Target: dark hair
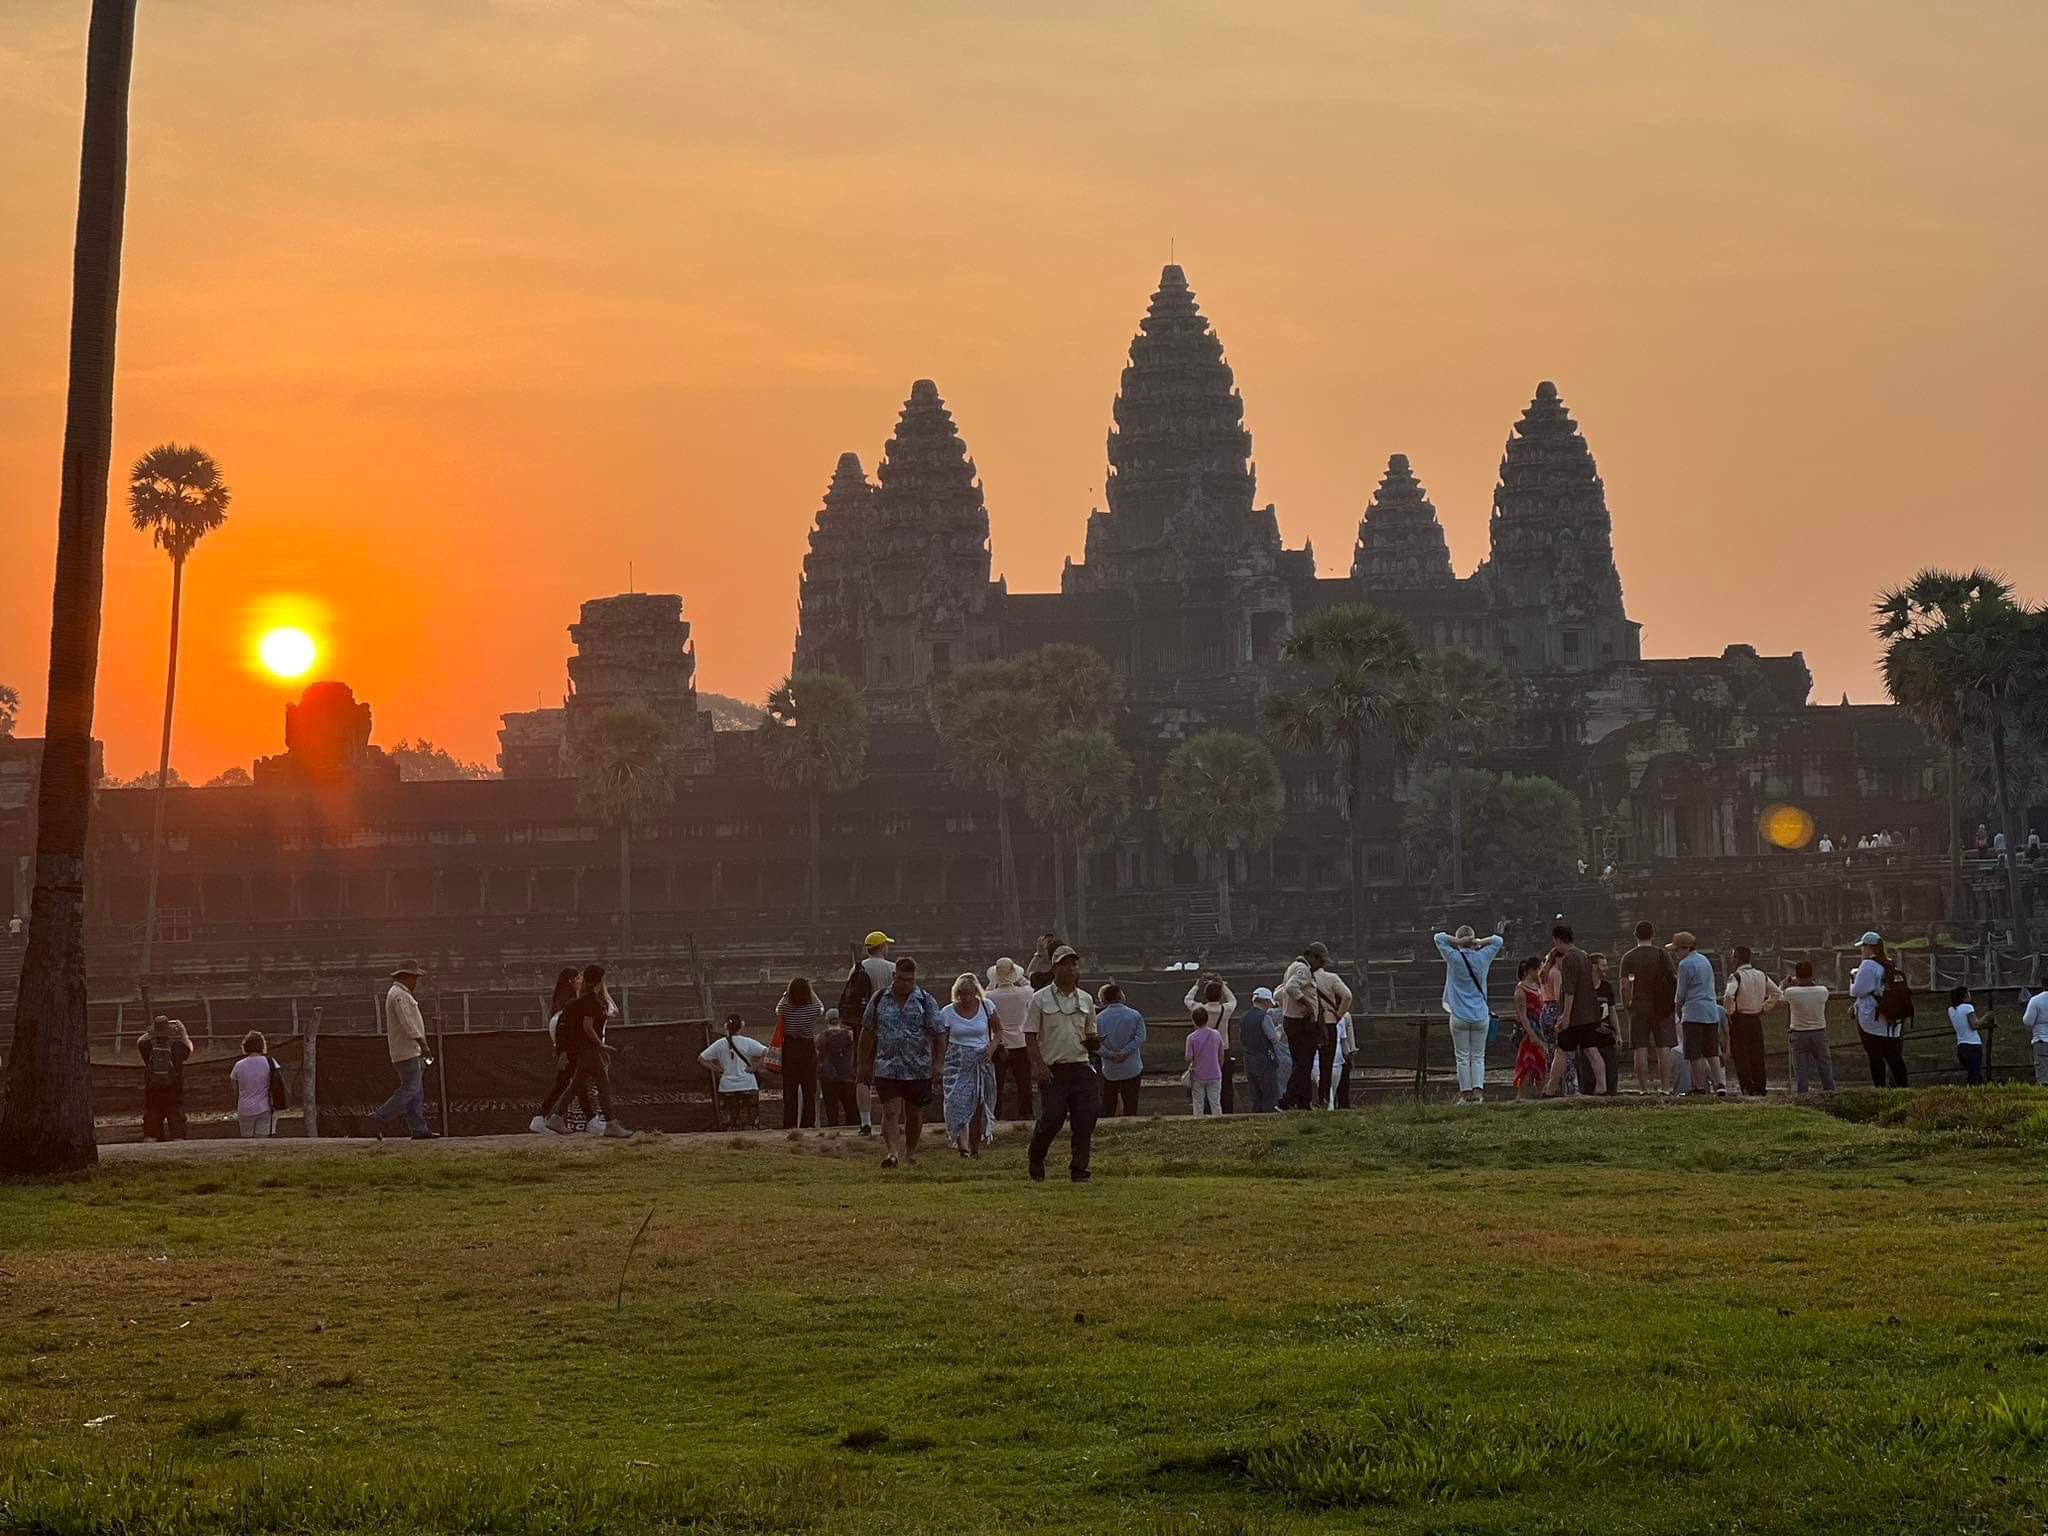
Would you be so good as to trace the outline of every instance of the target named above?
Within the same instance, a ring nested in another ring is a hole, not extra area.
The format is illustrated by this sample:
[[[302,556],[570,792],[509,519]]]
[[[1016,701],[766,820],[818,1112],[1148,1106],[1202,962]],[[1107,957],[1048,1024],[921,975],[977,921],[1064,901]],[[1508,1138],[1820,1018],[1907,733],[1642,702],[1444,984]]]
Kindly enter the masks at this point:
[[[788,1000],[794,1005],[803,1006],[811,1004],[815,999],[810,981],[805,977],[799,976],[792,979],[787,989]]]
[[[1796,964],[1794,970],[1795,978],[1809,980],[1814,976],[1813,965],[1811,959],[1801,959]]]
[[[1749,946],[1739,944],[1733,948],[1733,959],[1738,966],[1749,963],[1752,957],[1752,952]]]
[[[739,1031],[744,1026],[744,1019],[738,1012],[727,1014],[724,1024],[728,1036]]]
[[[1542,963],[1540,957],[1530,957],[1522,960],[1517,964],[1516,979],[1519,981],[1533,971],[1539,969]]]
[[[1114,982],[1109,982],[1102,988],[1099,1000],[1103,1006],[1122,1003],[1124,999],[1124,992],[1120,985]]]
[[[266,1051],[266,1040],[264,1035],[260,1032],[252,1030],[243,1037],[241,1044],[241,1050],[246,1055],[260,1054]]]
[[[1635,928],[1635,936],[1638,942],[1647,943],[1655,937],[1655,930],[1653,924],[1647,921],[1640,921]]]
[[[1191,1022],[1198,1028],[1210,1026],[1212,1022],[1209,1005],[1202,1003],[1197,1003],[1190,1011]]]
[[[1603,952],[1594,952],[1589,957],[1589,961],[1596,966],[1607,963],[1609,957]]]
[[[1203,993],[1204,1000],[1210,1002],[1221,1002],[1224,996],[1224,986],[1220,979],[1212,979],[1207,984]]]
[[[1950,1002],[1951,1006],[1959,1005],[1968,1001],[1970,997],[1970,989],[1966,984],[1953,987],[1950,993]]]
[[[1571,925],[1560,923],[1552,928],[1552,939],[1569,944],[1575,940]]]
[[[604,967],[593,963],[586,966],[582,972],[582,980],[586,987],[594,987],[602,983],[606,974]]]
[[[916,974],[918,970],[918,964],[915,958],[909,955],[901,955],[894,961],[894,970],[898,973]]]
[[[560,970],[555,981],[549,1005],[549,1015],[560,1013],[575,997],[578,972],[575,967],[566,967]]]

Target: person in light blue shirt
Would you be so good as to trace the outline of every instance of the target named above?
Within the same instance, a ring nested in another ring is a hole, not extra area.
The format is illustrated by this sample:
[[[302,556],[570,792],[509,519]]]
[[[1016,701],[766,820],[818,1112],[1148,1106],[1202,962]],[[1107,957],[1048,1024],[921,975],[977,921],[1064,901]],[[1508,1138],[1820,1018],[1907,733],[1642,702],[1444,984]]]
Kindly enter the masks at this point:
[[[1485,1050],[1491,1017],[1486,991],[1490,965],[1501,952],[1505,941],[1498,932],[1481,942],[1471,927],[1463,926],[1454,935],[1440,931],[1432,937],[1447,966],[1442,1004],[1448,1017],[1454,1052],[1459,1092],[1457,1103],[1482,1103],[1485,1077]]]
[[[1677,959],[1677,1005],[1685,1054],[1692,1076],[1691,1093],[1725,1095],[1727,1091],[1722,1069],[1720,1039],[1722,1015],[1711,962],[1698,951],[1696,938],[1689,931],[1674,934],[1672,946]]]
[[[1104,1115],[1135,1115],[1138,1110],[1138,1093],[1144,1068],[1142,1049],[1147,1035],[1143,1014],[1126,1003],[1121,987],[1113,981],[1098,989],[1096,1023],[1101,1045],[1101,1075],[1104,1081]]]

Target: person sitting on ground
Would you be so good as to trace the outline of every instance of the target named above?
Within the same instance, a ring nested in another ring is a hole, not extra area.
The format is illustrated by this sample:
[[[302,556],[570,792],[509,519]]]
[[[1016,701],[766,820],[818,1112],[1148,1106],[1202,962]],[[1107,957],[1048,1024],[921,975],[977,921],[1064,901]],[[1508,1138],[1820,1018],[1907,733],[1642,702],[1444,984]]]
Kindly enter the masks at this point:
[[[184,1103],[184,1069],[193,1052],[193,1044],[183,1022],[159,1013],[135,1044],[144,1066],[143,1110],[145,1139],[163,1141],[186,1138],[187,1124]]]
[[[1193,1027],[1185,1041],[1184,1056],[1188,1065],[1192,1115],[1221,1115],[1222,1037],[1216,1026],[1215,1004],[1195,1003],[1190,1014]]]
[[[817,1045],[820,1100],[824,1125],[835,1127],[850,1126],[860,1123],[854,1086],[857,1065],[854,1033],[846,1026],[837,1008],[827,1012]]]
[[[1958,985],[1950,991],[1948,1018],[1956,1037],[1955,1055],[1969,1085],[1982,1085],[1985,1080],[1985,1049],[1979,1027],[1980,1022],[1967,985]]]
[[[1795,1093],[1805,1095],[1816,1076],[1822,1091],[1834,1093],[1836,1084],[1828,1042],[1826,1010],[1830,989],[1817,981],[1811,960],[1801,959],[1780,989],[1789,1009],[1788,1048]]]
[[[723,1036],[714,1040],[700,1053],[699,1059],[715,1076],[714,1090],[721,1129],[751,1130],[758,1125],[760,1085],[754,1068],[768,1056],[768,1046],[742,1033],[744,1020],[737,1012],[727,1015]]]
[[[1096,1025],[1101,1044],[1101,1076],[1103,1080],[1103,1116],[1137,1115],[1141,1082],[1144,1069],[1143,1050],[1147,1034],[1143,1014],[1127,1003],[1121,985],[1110,980],[1097,990]]]
[[[1716,996],[1711,962],[1698,951],[1696,936],[1683,930],[1675,935],[1672,944],[1677,956],[1677,980],[1676,997],[1685,1054],[1692,1077],[1691,1095],[1726,1096],[1727,1091],[1722,1069],[1720,1037],[1723,1013]]]
[[[561,1027],[563,1013],[580,993],[580,978],[576,967],[565,967],[558,972],[551,997],[546,1025],[556,1069],[554,1081],[529,1124],[529,1130],[537,1134],[568,1134],[566,1111],[571,1089],[576,1083],[575,1032],[564,1032]],[[591,1107],[586,1086],[581,1104],[586,1122],[591,1118]]]
[[[265,1036],[259,1031],[250,1031],[243,1037],[240,1056],[229,1074],[237,1094],[237,1116],[240,1138],[270,1138],[274,1133],[274,1113],[272,1099],[272,1077],[275,1066],[268,1053]]]
[[[1543,1019],[1546,1005],[1540,980],[1543,964],[1541,957],[1528,957],[1518,963],[1515,994],[1516,1049],[1513,1081],[1517,1098],[1539,1097],[1549,1070],[1549,1052],[1543,1032]]]

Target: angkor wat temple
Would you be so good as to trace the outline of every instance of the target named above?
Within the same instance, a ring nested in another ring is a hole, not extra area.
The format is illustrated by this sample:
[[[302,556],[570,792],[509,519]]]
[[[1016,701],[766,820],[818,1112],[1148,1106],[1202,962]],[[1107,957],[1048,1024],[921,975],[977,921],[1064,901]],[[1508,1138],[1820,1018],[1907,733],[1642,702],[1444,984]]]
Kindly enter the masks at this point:
[[[873,721],[867,781],[825,805],[823,884],[827,923],[842,936],[881,926],[924,951],[986,957],[1029,942],[1001,929],[990,798],[951,775],[928,712],[932,690],[960,665],[1066,640],[1096,648],[1122,682],[1115,730],[1136,762],[1140,812],[1090,857],[1091,943],[1137,959],[1192,953],[1213,943],[1214,885],[1200,858],[1164,846],[1147,802],[1172,745],[1209,726],[1262,733],[1262,703],[1288,680],[1282,649],[1294,625],[1328,604],[1362,599],[1408,616],[1428,647],[1459,646],[1499,659],[1518,690],[1518,735],[1487,766],[1553,777],[1580,797],[1588,877],[1555,890],[1448,893],[1408,875],[1398,833],[1407,779],[1390,754],[1374,764],[1366,841],[1374,943],[1405,951],[1426,921],[1570,908],[1606,923],[1651,906],[1665,923],[1819,943],[1881,920],[1927,926],[1945,905],[1936,757],[1919,729],[1891,707],[1814,705],[1805,662],[1731,642],[1718,657],[1647,660],[1615,566],[1612,520],[1593,453],[1555,385],[1540,382],[1506,439],[1485,560],[1461,577],[1416,467],[1396,453],[1365,507],[1347,575],[1321,576],[1312,549],[1287,547],[1277,508],[1259,503],[1243,400],[1221,345],[1178,266],[1167,266],[1131,346],[1108,436],[1107,508],[1091,511],[1057,593],[1015,593],[992,575],[989,513],[973,458],[933,382],[915,382],[871,481],[851,452],[831,472],[801,575],[796,667],[836,669],[859,684]],[[258,764],[255,787],[174,790],[169,801],[160,952],[173,970],[375,967],[385,955],[422,953],[445,974],[510,974],[616,945],[617,842],[580,809],[570,765],[580,719],[608,703],[643,702],[671,721],[685,774],[672,814],[637,838],[632,873],[638,963],[658,969],[691,938],[711,953],[793,964],[808,954],[805,806],[766,787],[753,732],[715,732],[697,700],[692,636],[677,595],[625,594],[582,605],[563,708],[506,714],[498,781],[404,783],[370,743],[369,710],[336,684],[308,690],[281,755]],[[1330,763],[1282,753],[1290,814],[1272,848],[1235,856],[1237,941],[1246,954],[1281,955],[1308,936],[1346,933],[1339,792]],[[107,791],[96,814],[91,904],[102,983],[112,985],[142,916],[150,809],[146,792]],[[1893,851],[1857,867],[1771,846],[1758,831],[1764,808],[1793,803],[1844,844],[1882,827]],[[15,870],[13,909],[25,914],[29,826],[0,771],[0,854]],[[1026,827],[1019,858],[1029,924],[1051,913],[1051,850]],[[1992,916],[1997,882],[1981,881],[1962,922]]]

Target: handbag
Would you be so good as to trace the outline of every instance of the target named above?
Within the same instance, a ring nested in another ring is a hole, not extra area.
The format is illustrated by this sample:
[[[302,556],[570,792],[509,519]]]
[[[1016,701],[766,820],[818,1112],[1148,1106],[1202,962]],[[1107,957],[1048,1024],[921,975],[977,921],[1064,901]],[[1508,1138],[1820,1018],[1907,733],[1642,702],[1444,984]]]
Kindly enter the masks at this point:
[[[782,1071],[783,1061],[784,1027],[782,1019],[779,1014],[767,1053],[761,1062],[765,1070],[778,1073]]]
[[[1497,1043],[1500,1037],[1501,1022],[1489,1007],[1487,1025],[1487,1044]],[[1461,949],[1460,957],[1476,990],[1484,1000],[1484,989],[1467,953]]]

